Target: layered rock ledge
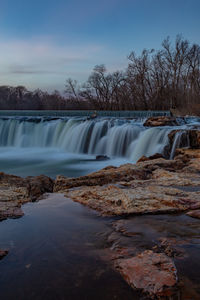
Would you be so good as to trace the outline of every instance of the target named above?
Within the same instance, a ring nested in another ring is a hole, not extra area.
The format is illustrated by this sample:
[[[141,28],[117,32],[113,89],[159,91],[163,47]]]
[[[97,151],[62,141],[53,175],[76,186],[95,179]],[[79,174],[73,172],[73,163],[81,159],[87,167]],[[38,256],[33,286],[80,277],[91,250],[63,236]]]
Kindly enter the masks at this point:
[[[53,192],[53,187],[54,181],[50,178],[44,175],[33,177],[22,178],[17,176],[11,175],[6,174],[1,172],[0,175],[0,221],[9,218],[18,218],[23,216],[23,212],[21,208],[22,204],[32,201],[37,200],[41,195],[47,192]]]
[[[146,120],[143,125],[147,127],[151,127],[164,126],[173,126],[178,125],[177,120],[175,117],[169,116],[159,116],[155,117],[151,117]]]
[[[62,176],[58,176],[54,185],[54,191],[65,193],[66,197],[71,199],[98,211],[103,215],[145,214],[150,213],[189,212],[187,211],[200,209],[200,149],[181,149],[176,152],[175,160],[167,160],[163,158],[148,159],[148,158],[140,160],[136,165],[131,164],[127,164],[120,167],[108,167],[91,174],[77,178],[67,178]]]

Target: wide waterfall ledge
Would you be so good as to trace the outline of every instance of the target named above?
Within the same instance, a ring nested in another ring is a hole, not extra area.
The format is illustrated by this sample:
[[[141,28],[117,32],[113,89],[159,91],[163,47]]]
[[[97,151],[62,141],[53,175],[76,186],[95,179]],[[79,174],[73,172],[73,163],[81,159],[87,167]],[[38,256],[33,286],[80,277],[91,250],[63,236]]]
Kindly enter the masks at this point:
[[[2,115],[0,118],[0,159],[1,171],[22,176],[45,174],[54,177],[58,174],[62,174],[71,177],[83,175],[100,169],[108,165],[120,165],[127,162],[136,163],[143,156],[150,156],[156,153],[160,153],[165,155],[165,150],[169,142],[168,134],[175,129],[185,130],[200,124],[199,120],[194,118],[189,118],[183,121],[177,126],[147,127],[143,125],[146,118],[142,117],[129,118],[103,117],[98,117],[94,119],[80,116],[73,117],[69,116],[58,117],[45,115],[43,116],[8,116]],[[180,132],[175,139],[171,152],[171,159],[173,157],[175,150],[180,144]],[[99,160],[95,158],[99,156],[110,158],[106,160]]]

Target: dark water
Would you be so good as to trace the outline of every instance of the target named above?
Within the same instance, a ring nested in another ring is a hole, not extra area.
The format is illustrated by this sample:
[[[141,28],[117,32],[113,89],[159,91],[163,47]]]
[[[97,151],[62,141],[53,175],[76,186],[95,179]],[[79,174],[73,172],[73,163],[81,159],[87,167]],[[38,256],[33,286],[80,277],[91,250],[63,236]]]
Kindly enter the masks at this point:
[[[125,282],[121,278],[118,274],[114,272],[108,264],[104,263],[96,253],[96,250],[104,247],[104,233],[109,230],[110,219],[103,219],[99,217],[92,211],[59,195],[53,195],[48,199],[32,204],[28,204],[23,207],[25,214],[23,218],[16,220],[8,220],[0,223],[0,248],[9,248],[9,254],[0,263],[0,300],[17,299],[21,300],[34,299],[67,299],[82,300],[105,299],[109,300],[114,299],[139,299]]]
[[[36,203],[30,203],[23,206],[25,216],[19,219],[0,222],[0,248],[9,248],[9,255],[0,261],[0,300],[18,299],[23,300],[39,300],[43,299],[52,300],[68,299],[79,300],[90,300],[97,299],[116,300],[142,299],[140,295],[133,291],[120,276],[112,268],[108,260],[103,260],[104,249],[108,247],[108,237],[115,232],[115,243],[122,247],[136,247],[141,252],[159,244],[159,238],[176,238],[175,243],[184,255],[175,258],[179,280],[182,284],[180,295],[180,300],[200,300],[200,232],[199,227],[200,221],[183,215],[174,215],[138,216],[126,218],[123,222],[127,232],[132,233],[128,235],[115,231],[114,227],[115,222],[119,219],[98,217],[97,213],[85,207],[66,198],[60,194],[54,194]]]

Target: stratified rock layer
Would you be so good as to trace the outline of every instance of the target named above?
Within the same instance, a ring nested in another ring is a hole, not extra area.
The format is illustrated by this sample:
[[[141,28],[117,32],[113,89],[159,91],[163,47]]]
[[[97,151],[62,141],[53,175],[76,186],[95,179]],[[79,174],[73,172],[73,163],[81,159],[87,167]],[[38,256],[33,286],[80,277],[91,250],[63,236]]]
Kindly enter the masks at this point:
[[[186,211],[200,208],[200,150],[179,150],[174,160],[166,160],[162,158],[141,161],[135,165],[130,164],[124,165],[118,168],[114,167],[108,167],[92,174],[74,179],[59,176],[55,182],[54,191],[66,193],[64,194],[73,200],[88,206],[98,211],[104,215],[142,214],[151,213],[160,213]]]
[[[53,180],[48,177],[43,175],[34,177],[28,177],[24,179],[17,176],[9,175],[4,173],[0,173],[0,221],[9,218],[18,218],[24,215],[21,209],[21,205],[25,203],[30,201],[34,201],[40,197],[43,193],[48,192],[53,192],[53,184],[54,184]]]
[[[166,116],[160,116],[156,117],[151,117],[146,120],[143,125],[147,127],[151,127],[164,126],[171,126],[178,125],[176,119],[177,118]]]

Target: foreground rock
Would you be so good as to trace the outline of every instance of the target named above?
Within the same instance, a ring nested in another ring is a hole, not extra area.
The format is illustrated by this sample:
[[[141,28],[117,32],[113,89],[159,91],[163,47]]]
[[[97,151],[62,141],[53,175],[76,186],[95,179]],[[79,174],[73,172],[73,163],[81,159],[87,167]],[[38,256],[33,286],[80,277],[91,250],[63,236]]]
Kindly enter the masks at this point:
[[[54,191],[59,192],[63,192],[68,197],[75,201],[88,206],[98,211],[103,215],[143,214],[150,213],[159,213],[176,212],[192,210],[200,208],[200,150],[178,150],[174,160],[168,160],[161,158],[150,160],[143,160],[135,165],[130,164],[124,165],[118,168],[108,167],[100,171],[76,179],[72,179],[59,176],[55,182]]]
[[[9,175],[4,173],[0,173],[0,221],[9,218],[18,218],[24,215],[21,209],[22,204],[30,201],[34,201],[38,199],[43,193],[48,192],[53,192],[53,184],[54,184],[53,180],[48,177],[43,175],[34,177],[21,178],[17,176]]]
[[[156,117],[151,117],[147,119],[143,125],[147,127],[151,127],[164,126],[171,126],[178,125],[176,119],[177,118],[166,116],[160,116]]]
[[[169,257],[162,253],[155,253],[151,250],[147,250],[134,257],[125,259],[121,259],[116,262],[116,266],[124,279],[135,289],[140,290],[144,293],[148,294],[151,298],[165,296],[169,297],[173,295],[173,289],[176,285],[177,281],[177,272],[175,266],[173,262]]]

